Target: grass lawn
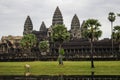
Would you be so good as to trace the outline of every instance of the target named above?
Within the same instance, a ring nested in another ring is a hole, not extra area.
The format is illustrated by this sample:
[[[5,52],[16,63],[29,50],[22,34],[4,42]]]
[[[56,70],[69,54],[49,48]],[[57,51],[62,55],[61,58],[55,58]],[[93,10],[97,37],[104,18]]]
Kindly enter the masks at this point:
[[[58,65],[58,62],[56,61],[35,61],[33,62],[0,62],[0,75],[24,75],[25,70],[24,66],[25,64],[29,64],[31,66],[30,71],[32,75],[61,75],[59,74],[68,75],[91,75],[91,72],[94,71],[95,73],[95,75],[120,75],[120,61],[97,61],[93,62],[95,63],[95,67],[96,68],[92,69],[91,70],[90,61],[64,61],[64,65],[62,66]]]

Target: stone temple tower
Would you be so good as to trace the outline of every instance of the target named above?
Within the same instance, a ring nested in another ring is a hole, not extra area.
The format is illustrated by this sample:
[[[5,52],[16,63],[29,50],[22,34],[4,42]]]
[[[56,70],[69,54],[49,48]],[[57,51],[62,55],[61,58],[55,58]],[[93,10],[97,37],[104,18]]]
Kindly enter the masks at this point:
[[[79,20],[76,14],[73,16],[73,18],[71,22],[71,28],[70,32],[72,40],[73,39],[77,39],[81,38],[81,35],[80,24]]]
[[[60,10],[58,6],[57,7],[54,13],[52,21],[52,26],[57,25],[55,24],[59,24],[62,25],[63,23],[63,18]]]
[[[33,25],[31,20],[29,15],[28,17],[27,15],[27,17],[24,24],[24,28],[23,35],[29,34],[32,33],[33,29]]]
[[[84,38],[85,38],[84,35],[84,30],[85,32],[87,28],[85,28],[85,19],[82,23],[81,28],[81,37]]]
[[[43,21],[40,27],[39,31],[46,31],[47,30],[46,26],[44,22]]]
[[[48,36],[49,38],[52,32],[52,27],[56,25],[63,25],[64,24],[63,21],[63,17],[61,12],[58,6],[57,7],[55,10],[54,14],[53,15],[52,24],[48,29]]]

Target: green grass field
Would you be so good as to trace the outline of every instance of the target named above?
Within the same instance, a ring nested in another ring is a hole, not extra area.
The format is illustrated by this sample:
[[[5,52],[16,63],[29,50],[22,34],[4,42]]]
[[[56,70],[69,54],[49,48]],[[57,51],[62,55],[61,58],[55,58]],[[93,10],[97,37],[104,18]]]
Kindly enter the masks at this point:
[[[62,75],[60,74],[65,75],[91,75],[91,72],[94,71],[95,73],[95,75],[120,75],[120,61],[97,61],[93,62],[95,63],[95,67],[93,70],[90,65],[90,61],[64,61],[64,65],[62,66],[58,65],[58,62],[56,61],[36,61],[34,62],[0,62],[0,75],[24,75],[25,71],[24,65],[27,64],[29,64],[31,66],[30,71],[32,75]]]

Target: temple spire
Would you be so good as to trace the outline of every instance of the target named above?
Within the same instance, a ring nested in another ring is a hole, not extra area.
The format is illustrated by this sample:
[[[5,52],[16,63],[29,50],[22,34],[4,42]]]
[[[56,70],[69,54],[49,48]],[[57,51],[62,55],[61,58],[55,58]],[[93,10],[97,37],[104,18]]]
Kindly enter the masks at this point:
[[[80,23],[78,18],[76,14],[75,14],[72,19],[71,24],[71,28],[70,32],[71,36],[71,39],[80,39],[81,38],[81,34]]]
[[[82,23],[81,28],[81,37],[84,38],[85,38],[84,35],[84,30],[85,32],[87,28],[85,26],[85,19]]]
[[[79,29],[80,27],[80,23],[78,18],[76,14],[73,16],[73,18],[71,24],[71,29]]]
[[[32,33],[33,27],[33,26],[30,16],[27,16],[27,17],[24,24],[24,30],[23,35],[29,34]]]
[[[38,31],[46,31],[47,30],[46,27],[45,23],[42,21],[42,23],[40,27],[40,30]]]
[[[54,13],[52,21],[52,26],[57,25],[55,24],[59,24],[62,25],[63,23],[63,18],[60,10],[58,6],[57,7]]]

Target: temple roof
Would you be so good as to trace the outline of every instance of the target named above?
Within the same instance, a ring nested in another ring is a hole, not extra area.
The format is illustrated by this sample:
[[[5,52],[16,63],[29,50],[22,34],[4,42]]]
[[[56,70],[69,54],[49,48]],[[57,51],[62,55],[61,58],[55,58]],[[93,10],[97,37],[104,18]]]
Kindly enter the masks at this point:
[[[33,26],[30,16],[27,16],[26,20],[25,21],[24,27],[33,27]]]
[[[85,19],[82,23],[81,28],[81,30],[87,29],[83,26],[85,26]]]
[[[76,14],[75,14],[72,19],[71,25],[71,29],[75,29],[73,28],[79,29],[80,27],[80,23],[78,18]]]
[[[45,23],[43,21],[40,27],[40,30],[38,31],[46,31],[47,30],[46,27]]]
[[[33,26],[30,16],[27,16],[27,17],[24,24],[24,30],[23,34],[27,34],[31,32],[33,30]]]
[[[60,10],[58,6],[57,7],[55,11],[53,16],[52,23],[53,26],[57,24],[61,24],[62,26],[63,22],[63,18]]]

